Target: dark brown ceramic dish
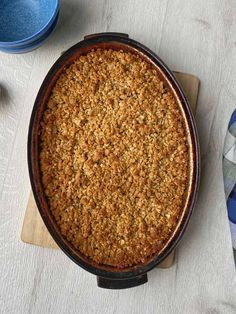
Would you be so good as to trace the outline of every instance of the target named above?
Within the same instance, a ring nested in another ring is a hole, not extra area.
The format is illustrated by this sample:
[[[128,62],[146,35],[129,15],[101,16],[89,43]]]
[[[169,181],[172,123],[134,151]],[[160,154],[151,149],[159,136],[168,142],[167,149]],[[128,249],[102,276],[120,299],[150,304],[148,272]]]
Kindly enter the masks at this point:
[[[73,261],[86,270],[98,276],[98,284],[100,287],[116,289],[126,288],[136,286],[147,282],[147,272],[163,261],[177,245],[183,234],[190,218],[197,195],[199,183],[199,147],[196,126],[186,98],[181,88],[172,73],[164,63],[151,51],[141,44],[129,38],[128,35],[116,33],[102,33],[88,36],[82,41],[72,47],[68,50],[57,60],[48,73],[42,84],[37,96],[32,113],[29,129],[28,140],[28,164],[32,188],[37,205],[44,222],[52,236],[58,245]],[[56,81],[64,69],[80,56],[98,47],[103,48],[109,48],[133,52],[140,55],[154,65],[163,81],[168,85],[179,103],[186,125],[190,150],[190,176],[189,185],[187,191],[186,202],[183,207],[183,213],[175,231],[161,252],[151,258],[146,264],[142,264],[123,270],[97,264],[84,256],[69,243],[60,233],[59,229],[50,212],[44,192],[41,180],[39,161],[39,154],[40,144],[39,134],[40,122],[49,96]]]

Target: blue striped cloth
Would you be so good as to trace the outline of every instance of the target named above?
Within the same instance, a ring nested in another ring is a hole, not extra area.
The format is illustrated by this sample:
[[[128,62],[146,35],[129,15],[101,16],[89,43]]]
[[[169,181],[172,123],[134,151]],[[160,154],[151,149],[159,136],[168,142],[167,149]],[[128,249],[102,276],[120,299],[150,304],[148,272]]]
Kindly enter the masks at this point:
[[[227,207],[229,221],[233,248],[235,264],[236,266],[236,109],[232,115],[228,126],[228,130],[226,135],[223,156],[223,165],[224,185]]]

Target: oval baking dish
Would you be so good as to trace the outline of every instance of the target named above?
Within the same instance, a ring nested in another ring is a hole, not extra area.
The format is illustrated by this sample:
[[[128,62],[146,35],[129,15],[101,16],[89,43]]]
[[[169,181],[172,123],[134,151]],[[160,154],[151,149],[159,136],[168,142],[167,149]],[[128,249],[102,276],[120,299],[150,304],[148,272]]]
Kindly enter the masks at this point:
[[[75,45],[65,52],[54,64],[46,76],[41,86],[35,101],[30,122],[28,137],[28,164],[31,183],[35,199],[40,213],[45,224],[53,238],[61,249],[77,264],[86,270],[96,275],[98,279],[98,286],[106,288],[117,289],[133,287],[147,282],[147,272],[159,264],[169,255],[179,242],[184,232],[189,220],[196,200],[199,184],[199,180],[200,176],[198,135],[193,117],[187,100],[180,86],[172,73],[164,63],[151,51],[140,43],[129,38],[128,35],[117,33],[101,33],[92,35],[86,36],[84,40]],[[98,49],[96,48],[120,50],[137,54],[150,63],[151,62],[156,69],[161,80],[169,87],[179,106],[185,123],[188,144],[190,153],[189,174],[188,186],[181,216],[173,233],[162,250],[152,257],[144,264],[139,264],[132,267],[121,269],[96,263],[85,256],[73,247],[73,245],[62,236],[49,208],[47,199],[45,195],[43,186],[39,160],[40,148],[40,128],[42,117],[46,107],[48,99],[55,84],[61,73],[77,59],[82,55],[85,55],[93,49]]]

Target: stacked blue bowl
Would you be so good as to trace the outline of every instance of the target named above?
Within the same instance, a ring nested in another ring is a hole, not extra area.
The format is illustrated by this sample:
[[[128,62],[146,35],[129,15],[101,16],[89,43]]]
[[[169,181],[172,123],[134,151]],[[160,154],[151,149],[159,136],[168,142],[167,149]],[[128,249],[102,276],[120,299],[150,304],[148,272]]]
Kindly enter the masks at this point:
[[[24,53],[38,48],[50,35],[54,29],[57,23],[59,12],[60,4],[59,0],[0,0],[0,50],[9,53]]]

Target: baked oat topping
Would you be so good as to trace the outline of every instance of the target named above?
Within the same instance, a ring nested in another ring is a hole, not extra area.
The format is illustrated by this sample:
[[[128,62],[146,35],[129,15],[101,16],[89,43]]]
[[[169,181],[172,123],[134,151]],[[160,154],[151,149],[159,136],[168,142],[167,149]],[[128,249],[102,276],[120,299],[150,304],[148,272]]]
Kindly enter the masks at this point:
[[[167,86],[160,80],[154,67],[137,55],[129,52],[99,49],[79,58],[61,74],[53,89],[41,122],[41,144],[40,161],[43,184],[51,211],[63,235],[82,253],[97,263],[122,268],[142,263],[162,249],[176,227],[185,199],[185,192],[188,184],[189,152],[184,121],[177,102]]]

